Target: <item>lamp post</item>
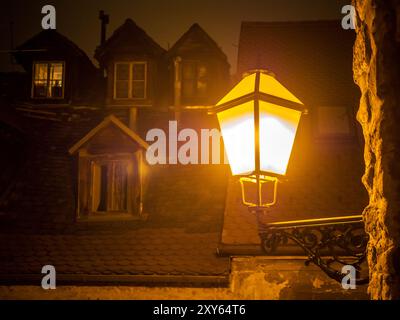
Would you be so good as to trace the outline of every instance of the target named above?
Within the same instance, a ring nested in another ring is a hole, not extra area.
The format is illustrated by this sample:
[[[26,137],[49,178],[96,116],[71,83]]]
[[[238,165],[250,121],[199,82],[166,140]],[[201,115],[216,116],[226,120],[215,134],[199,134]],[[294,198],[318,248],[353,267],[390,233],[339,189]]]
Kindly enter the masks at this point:
[[[278,181],[285,177],[287,168],[301,115],[307,112],[305,105],[275,78],[274,74],[264,70],[254,70],[248,72],[239,83],[224,96],[216,105],[213,112],[217,115],[224,143],[232,174],[239,177],[242,191],[242,202],[248,207],[249,211],[256,214],[259,232],[263,249],[267,253],[274,253],[278,246],[286,244],[290,241],[296,245],[301,247],[308,257],[307,263],[312,262],[319,266],[328,276],[340,282],[346,274],[339,269],[334,264],[350,266],[354,267],[357,272],[356,282],[360,284],[368,282],[368,277],[360,277],[361,265],[365,258],[365,251],[368,238],[364,231],[362,216],[355,216],[282,222],[265,224],[259,217],[277,202]],[[248,184],[256,185],[256,197],[254,201],[249,201],[245,191]],[[271,201],[264,201],[263,186],[268,183],[273,184]],[[339,258],[339,254],[343,254],[350,259]],[[327,254],[329,259],[323,259]]]

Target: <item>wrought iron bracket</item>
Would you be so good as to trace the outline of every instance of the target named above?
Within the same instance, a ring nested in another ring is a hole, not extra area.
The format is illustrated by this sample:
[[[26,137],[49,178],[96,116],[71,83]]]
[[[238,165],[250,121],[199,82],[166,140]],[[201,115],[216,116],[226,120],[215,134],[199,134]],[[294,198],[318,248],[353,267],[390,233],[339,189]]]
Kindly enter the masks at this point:
[[[260,216],[266,209],[260,208],[254,212],[257,214],[258,225],[262,248],[266,254],[276,254],[279,247],[290,245],[295,245],[299,247],[304,251],[308,258],[305,264],[308,265],[312,262],[331,278],[341,283],[343,278],[346,274],[341,272],[344,265],[349,265],[354,267],[356,271],[356,284],[360,285],[369,283],[368,270],[362,269],[366,256],[366,249],[368,241],[368,236],[364,230],[364,224],[361,215],[320,219],[316,219],[270,223],[262,223]]]

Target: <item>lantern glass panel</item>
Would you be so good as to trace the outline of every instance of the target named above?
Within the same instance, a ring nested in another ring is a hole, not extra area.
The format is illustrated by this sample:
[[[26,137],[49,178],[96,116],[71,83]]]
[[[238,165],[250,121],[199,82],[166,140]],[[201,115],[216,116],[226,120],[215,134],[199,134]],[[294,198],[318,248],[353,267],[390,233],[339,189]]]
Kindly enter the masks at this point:
[[[261,171],[282,175],[286,174],[286,170],[291,153],[297,129],[301,114],[301,112],[293,109],[283,107],[263,101],[259,101],[260,119],[260,167]]]
[[[250,101],[234,107],[217,113],[217,115],[222,133],[226,152],[233,175],[247,174],[253,172],[255,169],[255,159],[254,138],[255,134],[254,121],[254,101]]]

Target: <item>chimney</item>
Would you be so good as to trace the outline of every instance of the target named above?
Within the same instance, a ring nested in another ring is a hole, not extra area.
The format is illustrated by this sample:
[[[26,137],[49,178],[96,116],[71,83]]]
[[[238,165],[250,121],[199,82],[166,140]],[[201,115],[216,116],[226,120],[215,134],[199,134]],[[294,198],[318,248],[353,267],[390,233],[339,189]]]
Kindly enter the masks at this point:
[[[109,15],[104,13],[104,10],[100,10],[99,13],[99,18],[101,21],[101,29],[100,42],[100,46],[101,46],[105,43],[106,37],[106,26],[109,22]]]

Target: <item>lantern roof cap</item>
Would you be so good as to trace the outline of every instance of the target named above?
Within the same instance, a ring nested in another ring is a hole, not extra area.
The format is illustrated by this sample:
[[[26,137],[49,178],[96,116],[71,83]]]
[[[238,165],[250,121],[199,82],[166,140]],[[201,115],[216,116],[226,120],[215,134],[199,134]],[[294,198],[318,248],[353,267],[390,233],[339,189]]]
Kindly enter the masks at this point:
[[[304,104],[292,93],[283,85],[278,81],[274,73],[264,69],[253,69],[244,73],[241,81],[234,86],[216,105],[217,108],[233,105],[237,102],[242,102],[256,99],[260,99],[275,103],[279,105],[285,105],[302,110],[304,110]]]
[[[248,70],[244,72],[243,71],[242,78],[243,78],[251,74],[256,73],[261,73],[269,75],[275,78],[276,78],[276,74],[267,69],[262,68],[260,69],[254,69]]]

